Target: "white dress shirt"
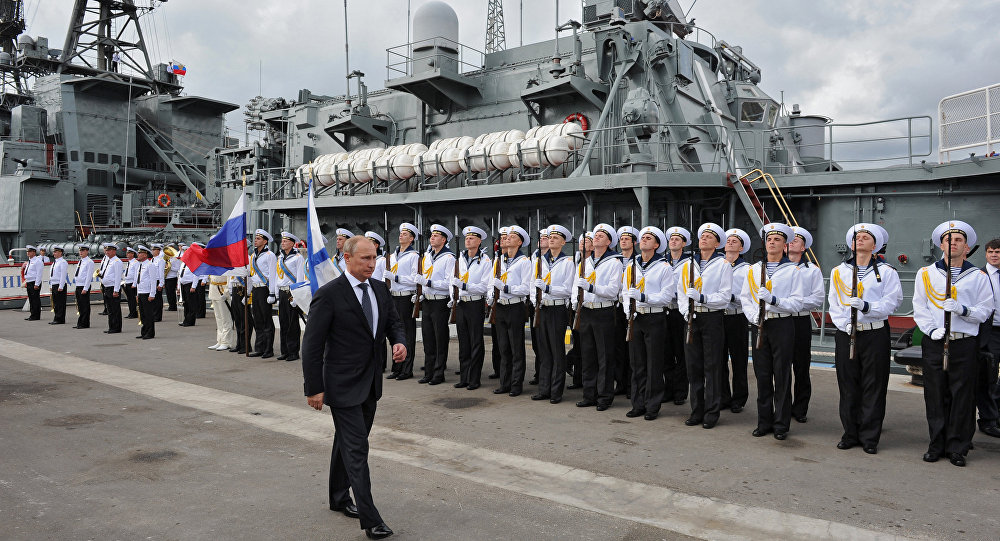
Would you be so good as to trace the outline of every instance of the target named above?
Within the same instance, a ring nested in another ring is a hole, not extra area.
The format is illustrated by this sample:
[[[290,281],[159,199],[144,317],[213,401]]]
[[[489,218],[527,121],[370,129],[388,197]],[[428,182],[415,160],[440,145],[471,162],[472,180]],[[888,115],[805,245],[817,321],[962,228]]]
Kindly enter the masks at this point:
[[[885,263],[877,262],[873,256],[871,260],[876,266],[870,268],[863,276],[859,273],[858,297],[866,302],[866,308],[857,311],[857,321],[859,325],[885,321],[902,303],[903,295],[897,271]],[[853,286],[853,260],[841,264],[831,270],[828,300],[829,304],[828,312],[835,327],[844,332],[848,332],[848,327],[851,322],[851,309],[850,302]]]
[[[767,303],[766,312],[770,314],[792,314],[802,311],[804,292],[801,269],[784,257],[766,280],[765,287],[777,301],[777,304]],[[757,324],[760,310],[760,301],[757,294],[760,289],[761,268],[762,262],[757,262],[749,268],[741,296],[741,302],[745,316],[751,324]]]
[[[49,281],[50,288],[56,288],[61,291],[64,290],[68,283],[68,264],[63,257],[58,257],[52,265]]]
[[[149,259],[152,267],[154,268],[157,287],[163,287],[165,284],[165,277],[164,273],[165,265],[165,261],[162,255]]]
[[[377,327],[379,315],[378,304],[373,290],[371,286],[370,280],[365,282],[369,286],[364,290],[357,286],[362,282],[355,277],[349,272],[344,272],[351,286],[360,307],[362,300],[362,294],[367,294],[371,303],[372,313],[372,333],[374,334]]]
[[[952,281],[953,288],[957,294],[956,300],[965,307],[965,314],[953,314],[951,321],[951,332],[958,332],[974,335],[978,334],[979,324],[984,323],[994,309],[995,304],[987,273],[966,261],[957,279]],[[943,328],[944,312],[942,305],[945,295],[946,272],[943,258],[932,265],[921,268],[916,275],[912,300],[915,322],[922,332],[929,337],[934,329]]]
[[[485,296],[490,287],[493,276],[492,271],[493,267],[491,259],[486,251],[481,250],[474,256],[470,258],[467,250],[464,250],[459,260],[460,278],[463,283],[460,289],[460,300],[468,300],[467,298],[473,296]]]
[[[40,285],[43,277],[44,261],[41,256],[37,255],[29,259],[25,273],[25,282],[32,282],[36,285]]]
[[[623,311],[628,315],[630,310],[630,298],[626,297],[629,287],[630,275],[635,271],[635,288],[642,292],[642,297],[636,303],[636,308],[656,308],[665,307],[676,298],[676,283],[673,269],[661,254],[656,254],[648,261],[644,261],[641,254],[633,260],[627,261],[623,270],[621,298]]]
[[[89,290],[92,278],[94,263],[90,257],[83,257],[78,263],[74,275],[73,284],[77,287],[82,287]]]
[[[687,259],[675,269],[677,280],[676,292],[678,308],[683,316],[687,319],[689,306],[688,288],[693,287],[701,293],[701,299],[695,301],[695,308],[703,308],[714,311],[723,310],[730,304],[732,293],[732,286],[733,266],[719,253],[715,253],[707,260],[702,270],[701,260]],[[694,280],[693,286],[689,279],[693,264]]]
[[[102,286],[113,288],[114,293],[118,293],[122,282],[122,275],[123,268],[121,260],[117,256],[113,256],[107,261],[101,280]]]
[[[140,263],[137,269],[137,275],[136,286],[138,294],[149,296],[155,296],[156,292],[156,288],[158,281],[158,273],[156,264],[153,259],[148,259]]]
[[[994,315],[992,325],[995,327],[1000,327],[1000,268],[987,264],[984,269],[987,274],[994,298]]]
[[[123,262],[125,269],[123,276],[123,282],[127,285],[133,285],[135,282],[139,263],[137,259],[133,257],[132,259],[128,259]]]

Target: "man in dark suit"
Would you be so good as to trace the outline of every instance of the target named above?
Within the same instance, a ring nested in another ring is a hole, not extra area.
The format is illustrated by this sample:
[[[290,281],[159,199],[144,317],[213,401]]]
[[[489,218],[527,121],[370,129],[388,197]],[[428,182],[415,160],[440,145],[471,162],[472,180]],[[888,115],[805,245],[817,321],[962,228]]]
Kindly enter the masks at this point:
[[[325,403],[331,407],[335,428],[329,489],[330,509],[359,520],[369,539],[382,539],[393,534],[378,513],[372,498],[368,454],[368,436],[372,427],[377,403],[382,393],[381,362],[378,352],[388,338],[391,342],[394,363],[406,359],[405,337],[403,326],[384,282],[368,280],[375,268],[376,252],[373,242],[362,236],[354,236],[344,244],[345,273],[317,290],[310,305],[309,317],[302,343],[302,356],[305,395],[310,406],[320,411]],[[349,488],[353,491],[356,505],[350,500]]]

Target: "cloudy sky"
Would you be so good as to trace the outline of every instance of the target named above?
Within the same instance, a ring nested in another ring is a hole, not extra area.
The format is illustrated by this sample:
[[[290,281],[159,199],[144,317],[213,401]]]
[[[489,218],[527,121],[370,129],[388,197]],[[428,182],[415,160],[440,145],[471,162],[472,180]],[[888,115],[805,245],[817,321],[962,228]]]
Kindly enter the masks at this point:
[[[799,103],[805,113],[826,115],[841,123],[915,115],[935,115],[938,101],[947,95],[1000,82],[997,55],[1000,50],[1000,32],[995,31],[1000,0],[696,0],[691,13],[697,25],[743,50],[763,71],[762,88],[778,100],[783,90],[786,104]],[[317,94],[335,95],[344,93],[344,9],[342,0],[173,0],[161,3],[153,14],[146,17],[145,29],[155,61],[177,60],[187,65],[186,92],[241,104],[259,93],[294,99],[298,90],[305,87]],[[348,0],[352,67],[368,74],[366,81],[370,89],[380,88],[385,78],[386,49],[406,42],[408,0]],[[549,39],[553,34],[556,0],[525,0],[522,32],[519,0],[505,0],[507,46]],[[62,47],[73,0],[26,0],[28,34],[49,36],[51,48]],[[460,18],[460,40],[465,44],[483,50],[487,0],[449,0]],[[581,19],[580,0],[560,0],[560,20]],[[237,130],[243,129],[240,111],[230,113],[229,124]],[[429,0],[410,0],[413,11]],[[693,0],[680,0],[686,10]]]

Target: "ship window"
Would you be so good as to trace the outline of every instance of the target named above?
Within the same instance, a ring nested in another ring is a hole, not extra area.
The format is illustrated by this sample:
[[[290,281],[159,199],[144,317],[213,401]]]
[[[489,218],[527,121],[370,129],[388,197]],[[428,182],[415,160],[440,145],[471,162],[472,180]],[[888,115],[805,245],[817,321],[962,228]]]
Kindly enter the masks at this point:
[[[89,152],[85,151],[84,154],[84,162],[89,163],[94,163],[95,161],[95,155],[93,152]]]
[[[121,165],[122,163],[122,157],[119,155],[111,155],[111,163]]]
[[[109,177],[107,170],[95,169],[87,169],[87,182],[88,186],[103,187],[108,187]]]
[[[741,107],[741,122],[748,122],[752,123],[761,122],[764,117],[764,106],[761,102],[753,101],[745,101]]]
[[[126,161],[127,163],[127,167],[128,167],[132,168],[136,166],[136,162],[134,157],[128,157]]]
[[[79,152],[76,150],[72,150],[70,153],[70,160],[74,162],[78,162],[79,160]]]
[[[767,124],[770,128],[775,126],[776,117],[778,112],[778,106],[773,104],[768,107],[768,119]]]
[[[97,156],[98,160],[97,160],[99,164],[107,164],[109,160],[109,158],[108,154],[104,153],[99,153]]]

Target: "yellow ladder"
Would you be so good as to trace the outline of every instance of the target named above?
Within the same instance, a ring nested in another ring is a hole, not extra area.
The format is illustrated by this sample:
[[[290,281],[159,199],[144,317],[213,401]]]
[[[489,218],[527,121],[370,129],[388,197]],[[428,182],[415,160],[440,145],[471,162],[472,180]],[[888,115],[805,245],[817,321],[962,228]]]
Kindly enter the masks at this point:
[[[786,224],[793,226],[800,227],[797,221],[773,176],[759,169],[755,169],[740,177],[741,185],[748,186],[750,191],[753,191],[752,183],[759,181],[763,181],[777,205],[784,219]],[[811,247],[807,251],[807,259],[819,267],[819,263]]]

